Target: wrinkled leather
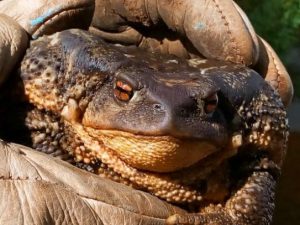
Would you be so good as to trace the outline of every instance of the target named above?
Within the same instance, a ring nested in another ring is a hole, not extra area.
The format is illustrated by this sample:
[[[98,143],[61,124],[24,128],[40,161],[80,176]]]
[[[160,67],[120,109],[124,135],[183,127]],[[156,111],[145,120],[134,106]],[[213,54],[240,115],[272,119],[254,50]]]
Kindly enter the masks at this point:
[[[28,44],[28,38],[26,32],[20,27],[21,26],[9,17],[5,15],[0,15],[0,71],[0,85],[1,85],[13,68],[15,64],[19,61],[25,52]]]
[[[149,0],[96,0],[95,13],[90,30],[106,39],[127,44],[132,44],[164,53],[170,53],[182,57],[199,57],[210,58],[229,61],[237,63],[241,63],[254,68],[279,92],[286,107],[290,103],[293,96],[293,87],[290,77],[277,55],[266,43],[262,45],[245,13],[231,0],[193,0],[189,1],[181,0],[176,0],[172,1],[166,0],[157,1]],[[160,28],[162,23],[175,33]]]
[[[264,40],[260,37],[256,35],[253,29],[249,29],[249,31],[255,44],[254,46],[259,47],[256,50],[259,54],[257,59],[253,66],[265,79],[265,80],[269,82],[274,89],[278,91],[285,106],[287,107],[291,102],[294,94],[294,90],[292,82],[290,77],[285,67],[276,53],[270,45]],[[234,4],[236,9],[240,14],[247,26],[248,27],[252,28],[249,20],[243,11],[239,7],[237,4]]]
[[[0,86],[23,55],[28,45],[28,38],[26,32],[32,37],[36,38],[44,34],[49,34],[69,28],[88,28],[92,18],[94,9],[94,0],[70,0],[66,1],[54,0],[4,0],[0,2]]]
[[[170,1],[168,0],[154,1],[150,0],[146,1],[142,0],[127,0],[123,1],[117,0],[96,0],[96,6],[92,26],[104,31],[121,32],[131,28],[127,26],[128,22],[142,24],[149,27],[156,25],[160,22],[164,22],[169,28],[188,38],[201,54],[208,58],[214,58],[222,60],[226,60],[249,65],[257,58],[258,52],[255,51],[257,48],[252,40],[251,34],[249,30],[253,30],[250,24],[246,25],[237,10],[231,10],[235,8],[231,0],[193,0],[189,1],[181,0]]]
[[[293,92],[292,84],[288,74],[276,54],[268,44],[256,36],[251,24],[243,12],[231,0],[173,1],[164,0],[160,1],[124,0],[96,0],[96,9],[91,30],[108,39],[129,44],[134,44],[160,51],[186,57],[197,55],[251,65],[270,81],[273,87],[279,91],[286,106],[290,102]],[[6,145],[0,143],[0,178],[1,185],[0,224],[150,224],[163,224],[164,219],[175,213],[183,213],[183,211],[160,200],[150,195],[101,178],[73,167],[61,161],[17,145]],[[93,8],[93,1],[89,0],[76,1],[40,0],[5,0],[0,2],[0,12],[7,14],[15,20],[31,35],[35,37],[71,27],[86,27],[89,22]],[[23,54],[28,43],[25,31],[16,23],[6,16],[0,15],[0,83]],[[155,30],[154,26],[162,21],[171,29],[176,32],[170,36],[159,35],[156,31],[156,36],[150,35],[152,32],[144,34],[141,30],[128,26],[128,21]],[[45,26],[45,21],[51,17],[51,13],[47,16],[50,9],[55,11],[58,5],[62,11]],[[181,39],[182,35],[187,37],[188,41]],[[45,20],[38,23],[42,15]],[[146,1],[147,7],[143,7]]]
[[[35,38],[44,34],[49,34],[58,31],[73,27],[80,28],[87,28],[90,24],[93,13],[94,7],[94,0],[63,0],[65,1],[57,0],[4,0],[0,2],[0,12],[7,15],[11,17],[21,25],[29,34]]]
[[[183,213],[184,211],[174,206],[168,204],[151,195],[114,182],[84,171],[58,159],[52,157],[38,152],[26,147],[14,144],[7,144],[1,141],[0,146],[0,224],[28,224],[32,225],[61,224],[104,224],[108,225],[117,224],[128,224],[132,225],[137,224],[164,224],[164,219],[175,213]]]
[[[285,67],[282,63],[275,51],[273,49],[266,41],[259,37],[260,49],[261,49],[258,63],[255,68],[260,72],[265,75],[265,80],[267,80],[271,85],[274,88],[278,91],[285,106],[287,106],[291,103],[294,91],[291,79]]]

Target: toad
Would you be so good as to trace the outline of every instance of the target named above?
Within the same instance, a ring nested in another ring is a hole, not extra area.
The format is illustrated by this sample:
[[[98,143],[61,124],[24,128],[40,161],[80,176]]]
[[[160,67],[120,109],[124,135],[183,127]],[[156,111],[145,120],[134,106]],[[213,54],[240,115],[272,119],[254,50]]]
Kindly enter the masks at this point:
[[[31,146],[40,151],[60,157],[79,167],[113,180],[153,194],[160,198],[189,210],[192,214],[172,216],[165,221],[169,224],[270,224],[274,205],[274,191],[286,149],[288,128],[285,109],[276,91],[256,72],[244,66],[218,61],[192,59],[188,61],[174,57],[145,52],[132,47],[109,45],[98,37],[85,31],[77,30],[68,30],[49,36],[45,36],[32,42],[22,62],[19,75],[11,78],[1,101],[9,101],[9,106],[1,112],[6,113],[5,120],[17,122],[8,126],[4,120],[0,124],[6,128],[1,136],[10,141],[17,141]],[[20,126],[20,119],[24,121],[24,127]],[[7,120],[10,117],[19,119]]]

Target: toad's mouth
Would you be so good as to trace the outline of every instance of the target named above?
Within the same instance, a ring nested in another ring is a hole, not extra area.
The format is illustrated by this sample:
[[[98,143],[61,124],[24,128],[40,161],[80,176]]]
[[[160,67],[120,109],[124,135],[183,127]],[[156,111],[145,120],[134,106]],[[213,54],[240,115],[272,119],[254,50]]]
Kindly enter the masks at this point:
[[[186,139],[182,140],[169,136],[150,136],[138,135],[122,131],[110,130],[104,130],[94,129],[90,127],[86,127],[85,130],[90,136],[97,140],[101,140],[103,144],[114,151],[117,156],[127,164],[137,169],[151,172],[164,173],[177,171],[191,166],[218,150],[216,146],[206,141],[193,140]]]
[[[193,188],[193,184],[206,179],[210,173],[226,159],[232,155],[232,151],[217,151],[218,149],[210,143],[195,141],[195,143],[189,143],[190,141],[182,141],[169,136],[157,137],[153,137],[137,135],[121,131],[100,130],[89,127],[85,127],[79,123],[65,121],[65,125],[70,128],[76,136],[80,138],[83,147],[77,147],[73,153],[76,160],[88,163],[98,162],[98,166],[94,172],[108,178],[127,185],[133,186],[138,189],[146,190],[161,198],[171,202],[180,203],[197,202],[202,201],[204,192],[200,189]]]

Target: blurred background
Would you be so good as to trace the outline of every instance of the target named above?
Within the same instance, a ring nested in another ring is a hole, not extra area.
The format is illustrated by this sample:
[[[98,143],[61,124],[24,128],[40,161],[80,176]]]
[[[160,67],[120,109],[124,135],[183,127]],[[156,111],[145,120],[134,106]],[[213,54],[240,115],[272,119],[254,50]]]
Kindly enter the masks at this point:
[[[270,43],[275,50],[279,55],[291,75],[295,91],[294,101],[288,110],[291,133],[289,141],[289,147],[279,186],[277,193],[275,217],[273,225],[300,225],[300,153],[298,149],[300,145],[300,0],[236,0],[237,3],[244,9],[251,21],[257,33]]]
[[[257,33],[269,42],[278,54],[288,69],[292,78],[295,88],[296,97],[300,98],[300,0],[236,0],[237,3],[244,9],[251,21]]]

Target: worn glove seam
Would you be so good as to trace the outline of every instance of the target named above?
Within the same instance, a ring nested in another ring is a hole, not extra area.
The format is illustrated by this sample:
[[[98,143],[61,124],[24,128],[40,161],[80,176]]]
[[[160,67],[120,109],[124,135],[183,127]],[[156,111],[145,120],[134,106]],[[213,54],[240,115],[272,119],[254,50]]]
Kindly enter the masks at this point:
[[[231,37],[230,41],[233,45],[233,48],[237,56],[239,61],[240,61],[242,57],[241,58],[240,50],[237,46],[237,43],[235,39],[232,34],[230,26],[225,14],[223,12],[220,6],[217,2],[216,0],[213,0],[213,2],[216,8],[218,13],[221,15],[221,19],[225,21],[224,26],[227,27],[228,31],[227,29],[227,34]]]
[[[39,181],[42,179],[35,178],[23,177],[25,178],[18,177],[14,178],[10,176],[8,177],[4,176],[0,176],[0,180],[7,181],[14,181],[14,180],[18,181],[22,181],[31,180],[35,181],[35,180]]]
[[[133,214],[141,216],[148,218],[151,218],[160,220],[164,220],[166,218],[161,218],[147,215],[132,211],[122,207],[110,204],[104,201],[94,198],[86,196],[83,195],[78,193],[74,190],[69,187],[68,185],[62,184],[56,182],[52,182],[44,180],[37,178],[28,178],[30,177],[20,178],[21,177],[14,178],[10,177],[6,178],[3,176],[1,178],[0,176],[0,180],[7,181],[40,181],[47,184],[56,185],[60,186],[67,190],[72,192],[83,199],[84,201],[89,200],[93,200],[99,202],[101,202],[101,204],[106,204],[106,205],[115,207],[122,210],[127,211]],[[93,209],[92,207],[93,211],[96,211]]]
[[[281,73],[280,74],[280,70],[277,63],[274,55],[272,51],[266,50],[270,53],[270,57],[271,56],[275,66],[276,71],[277,71],[276,75],[276,79],[273,80],[277,82],[276,84],[276,88],[278,92],[279,90],[279,89],[281,82],[280,77],[284,75]]]

